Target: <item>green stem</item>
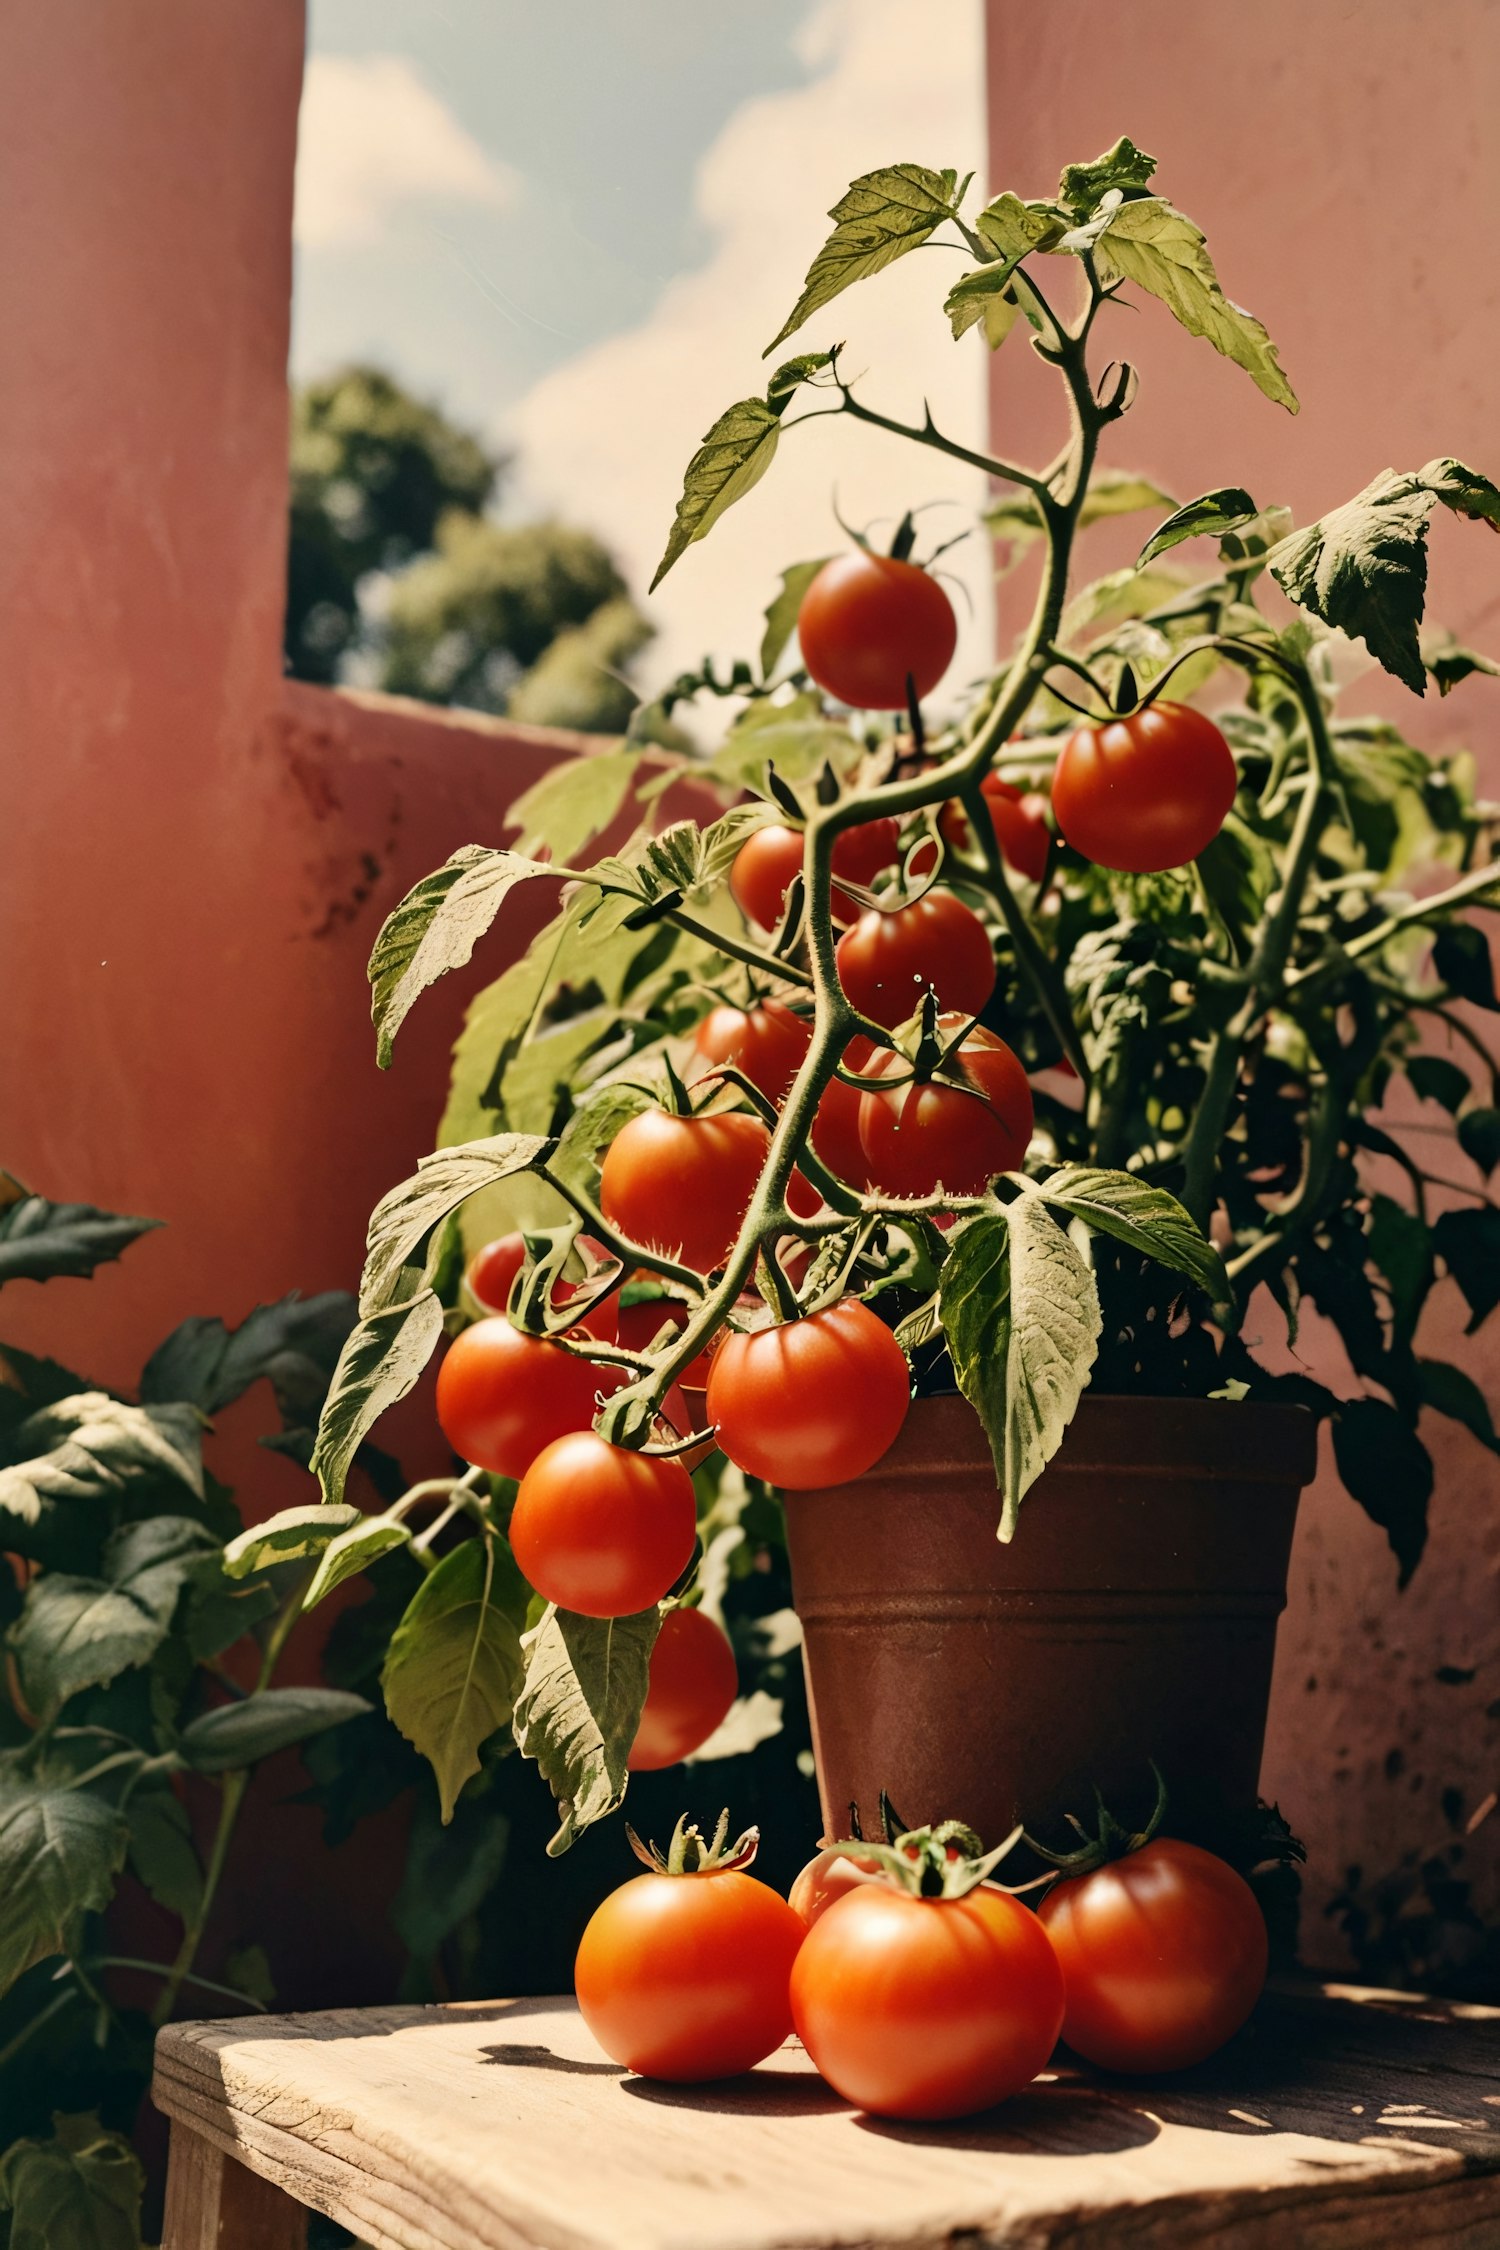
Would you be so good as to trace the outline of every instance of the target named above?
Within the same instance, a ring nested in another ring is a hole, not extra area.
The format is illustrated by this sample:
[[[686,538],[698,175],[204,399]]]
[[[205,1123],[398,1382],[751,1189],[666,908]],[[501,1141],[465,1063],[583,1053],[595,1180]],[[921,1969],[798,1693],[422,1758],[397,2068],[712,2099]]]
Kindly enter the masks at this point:
[[[1085,1087],[1090,1083],[1090,1069],[1072,1016],[1061,972],[1043,951],[1010,887],[993,822],[979,784],[972,784],[959,794],[971,832],[983,857],[983,885],[1000,910],[1021,971],[1035,993],[1052,1030]]]
[[[1318,964],[1288,978],[1290,988],[1337,970],[1346,961],[1356,960],[1376,950],[1405,929],[1442,918],[1468,900],[1481,901],[1484,891],[1500,888],[1500,864],[1493,863],[1469,873],[1446,890],[1414,902],[1386,917],[1380,924],[1349,941],[1342,949],[1342,961]]]
[[[4,2070],[37,2032],[50,2020],[75,2001],[78,1996],[75,1990],[69,1986],[22,2026],[0,2050],[0,2071]]]
[[[771,979],[806,987],[810,980],[802,969],[745,941],[716,930],[681,908],[673,908],[661,918],[722,954],[739,961]]]
[[[979,470],[992,477],[1018,485],[1040,496],[1046,489],[1040,474],[981,453],[946,437],[936,429],[929,414],[924,426],[906,424],[865,406],[847,389],[842,392],[842,410],[869,425],[941,452]]]
[[[193,1966],[223,1871],[249,1779],[248,1769],[227,1774],[221,1784],[220,1808],[199,1903],[192,1917],[185,1923],[183,1937],[151,2016],[158,2029],[170,2020],[182,1987],[193,1974]]]
[[[246,1991],[187,1971],[181,1978],[182,1982],[240,2002],[257,2012],[268,2013],[265,2004]],[[167,1965],[137,1958],[112,1955],[94,1958],[89,1964],[90,1969],[131,1971],[165,1977],[173,1973]]]
[[[627,1267],[643,1266],[671,1282],[689,1296],[699,1296],[703,1290],[702,1276],[646,1247],[632,1242],[616,1230],[587,1195],[563,1179],[547,1163],[537,1166],[538,1175],[557,1191],[587,1222],[591,1236]]]

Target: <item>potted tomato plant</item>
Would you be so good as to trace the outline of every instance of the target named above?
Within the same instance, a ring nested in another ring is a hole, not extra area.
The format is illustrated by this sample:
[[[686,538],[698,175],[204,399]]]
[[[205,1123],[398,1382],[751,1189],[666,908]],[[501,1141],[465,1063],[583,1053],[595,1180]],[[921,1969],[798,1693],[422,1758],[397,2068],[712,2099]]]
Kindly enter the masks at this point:
[[[689,1745],[724,1704],[724,1670],[661,1631],[778,1532],[783,1495],[829,1823],[888,1787],[910,1820],[959,1814],[989,1834],[1161,1764],[1184,1833],[1251,1809],[1295,1503],[1323,1419],[1347,1490],[1385,1526],[1403,1578],[1420,1556],[1432,1470],[1415,1423],[1432,1406],[1495,1446],[1489,1407],[1461,1370],[1417,1353],[1416,1316],[1440,1279],[1483,1320],[1500,1296],[1499,1217],[1483,1182],[1500,1149],[1493,1060],[1466,1010],[1496,1006],[1483,938],[1462,913],[1500,895],[1490,824],[1463,757],[1427,758],[1388,723],[1344,716],[1333,691],[1359,648],[1418,693],[1495,667],[1421,631],[1427,535],[1435,510],[1500,525],[1496,486],[1452,459],[1381,474],[1348,504],[1307,527],[1228,484],[1184,504],[1098,458],[1137,385],[1111,344],[1122,296],[1154,297],[1288,411],[1297,404],[1265,329],[1224,295],[1199,229],[1153,189],[1153,160],[1125,140],[1043,197],[976,201],[954,173],[898,164],[852,184],[775,349],[847,286],[932,238],[957,240],[973,260],[943,303],[956,337],[1030,346],[1058,377],[1061,449],[1038,467],[987,456],[871,403],[832,343],[793,358],[717,420],[688,466],[663,572],[760,477],[795,424],[846,415],[891,434],[893,479],[918,458],[979,463],[1001,490],[988,529],[1038,564],[1033,614],[995,677],[943,704],[955,617],[906,515],[894,543],[796,563],[768,611],[757,663],[677,679],[611,751],[552,773],[516,805],[517,840],[463,849],[401,902],[369,968],[381,1063],[419,992],[470,954],[518,884],[562,885],[554,921],[470,1010],[438,1150],[374,1212],[360,1310],[326,1405],[314,1467],[337,1503],[355,1447],[445,1341],[437,1410],[463,1468],[371,1517],[332,1516],[312,1599],[392,1546],[411,1546],[429,1572],[389,1645],[387,1707],[436,1767],[446,1812],[493,1739],[536,1759],[562,1807],[557,1847],[619,1803],[649,1686],[650,1742]],[[1427,1170],[1379,1116],[1400,1081],[1443,1106],[1473,1181],[1435,1217]],[[1346,1396],[1264,1366],[1255,1342],[1277,1310],[1293,1335],[1304,1302],[1338,1325],[1356,1377]],[[1157,516],[1134,567],[1075,585],[1089,525],[1136,510]],[[733,717],[711,753],[662,747],[664,717],[727,695]],[[690,781],[707,817],[655,824],[662,792]],[[633,803],[639,824],[617,851],[589,850]]]

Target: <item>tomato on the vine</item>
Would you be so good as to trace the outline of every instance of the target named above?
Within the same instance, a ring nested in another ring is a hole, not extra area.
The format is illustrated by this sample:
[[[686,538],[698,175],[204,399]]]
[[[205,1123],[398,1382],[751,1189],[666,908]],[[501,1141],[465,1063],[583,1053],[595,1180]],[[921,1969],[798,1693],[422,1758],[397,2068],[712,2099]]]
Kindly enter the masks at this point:
[[[561,1608],[598,1619],[630,1615],[649,1609],[666,1595],[692,1559],[696,1538],[696,1505],[691,1479],[678,1459],[615,1447],[589,1428],[559,1437],[538,1454],[521,1479],[509,1526],[510,1543],[520,1569],[541,1596]]]
[[[578,1356],[558,1342],[527,1335],[498,1314],[477,1321],[454,1337],[439,1369],[436,1392],[437,1419],[449,1444],[462,1459],[493,1474],[521,1478],[544,1448],[569,1433],[590,1428],[599,1396],[610,1395],[631,1379],[627,1369]]]
[[[938,2120],[971,2115],[1017,2093],[1046,2065],[1063,2020],[1063,1980],[1045,1931],[1024,1905],[998,1888],[979,1886],[960,1897],[917,1896],[877,1880],[851,1887],[809,1928],[791,1974],[794,2027],[820,2074],[846,2099],[876,2114],[918,2120]]]
[[[919,702],[937,686],[955,654],[958,621],[945,590],[927,571],[909,561],[860,549],[835,557],[820,570],[807,589],[799,608],[797,629],[803,663],[814,681],[826,692],[855,709],[904,710],[908,705],[908,678]]]
[[[915,1013],[929,987],[941,1007],[976,1016],[989,1000],[997,980],[993,948],[984,922],[950,892],[935,889],[893,914],[870,910],[840,940],[836,951],[839,980],[851,1004],[877,1023],[893,1028]]]
[[[1126,2073],[1185,2069],[1209,2057],[1245,2023],[1265,1983],[1269,1941],[1260,1907],[1247,1882],[1225,1862],[1189,1842],[1159,1837],[1127,1855],[1056,1883],[1037,1910],[1060,1963],[1067,1994],[1063,2038],[1080,2056],[1101,2067]]]
[[[575,1990],[582,2018],[606,2055],[645,2076],[686,2084],[732,2076],[748,2070],[782,2044],[792,2027],[788,1984],[804,1927],[783,1898],[746,1871],[754,1855],[754,1830],[727,1854],[722,1853],[723,1822],[711,1850],[680,1822],[669,1855],[607,1897],[586,1926],[575,1962]],[[632,1835],[639,1857],[648,1856]]]
[[[1083,856],[1106,868],[1135,873],[1164,872],[1195,859],[1216,838],[1234,801],[1238,776],[1230,747],[1214,721],[1188,706],[1160,700],[1128,718],[1078,727],[1063,744],[1052,781],[1052,803],[1062,835]]]
[[[864,1093],[860,1098],[859,1133],[869,1176],[874,1185],[893,1195],[915,1197],[933,1194],[941,1186],[951,1194],[978,1195],[997,1174],[1022,1168],[1034,1124],[1034,1098],[1022,1064],[1003,1040],[983,1026],[974,1026],[949,1058],[944,1076]],[[871,1076],[910,1070],[906,1058],[890,1051],[870,1065]],[[965,1017],[949,1013],[939,1018],[939,1031],[950,1040],[962,1027]]]
[[[727,1336],[715,1356],[707,1390],[707,1412],[726,1456],[744,1471],[790,1491],[842,1484],[864,1473],[890,1448],[904,1423],[910,1399],[910,1376],[905,1356],[890,1330],[857,1298],[846,1298],[824,1310],[781,1325]]]
[[[794,877],[802,870],[804,843],[803,832],[773,822],[753,833],[736,855],[729,876],[731,891],[746,917],[767,929],[775,928],[784,910],[786,894]],[[834,876],[866,888],[899,857],[897,821],[882,818],[843,830],[836,839],[830,859]],[[832,911],[836,921],[852,922],[864,911],[860,901],[834,883],[831,894]]]
[[[774,1104],[785,1099],[811,1043],[810,1024],[781,1001],[770,997],[746,1011],[725,1003],[716,1005],[695,1029],[694,1051],[711,1065],[734,1064]]]
[[[656,1770],[683,1760],[706,1742],[727,1714],[738,1692],[738,1672],[733,1650],[723,1629],[701,1609],[675,1608],[664,1616],[650,1659],[648,1693],[627,1762],[629,1771]]]
[[[507,1310],[510,1289],[526,1258],[524,1236],[518,1230],[490,1241],[474,1254],[467,1267],[465,1277],[468,1286],[475,1299],[489,1311],[502,1314]]]
[[[981,787],[1001,854],[1006,864],[1033,883],[1042,880],[1051,843],[1047,796],[1035,791],[1024,791],[993,772],[984,777]],[[961,806],[954,800],[944,807],[940,819],[941,832],[950,843],[962,848],[968,840],[968,824]]]
[[[605,1154],[601,1171],[600,1205],[606,1217],[632,1240],[705,1274],[723,1263],[739,1231],[761,1173],[769,1145],[768,1129],[760,1119],[737,1111],[679,1117],[654,1108],[627,1121]]]

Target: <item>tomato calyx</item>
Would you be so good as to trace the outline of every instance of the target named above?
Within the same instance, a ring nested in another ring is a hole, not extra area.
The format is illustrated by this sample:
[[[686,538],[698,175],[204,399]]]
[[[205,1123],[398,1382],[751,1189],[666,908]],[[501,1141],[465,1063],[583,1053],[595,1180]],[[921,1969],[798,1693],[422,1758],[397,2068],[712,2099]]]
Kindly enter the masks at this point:
[[[1084,1875],[1106,1864],[1129,1856],[1151,1843],[1158,1834],[1167,1809],[1168,1793],[1163,1775],[1154,1760],[1148,1762],[1156,1783],[1156,1801],[1144,1827],[1133,1831],[1116,1819],[1104,1802],[1101,1792],[1095,1787],[1095,1820],[1092,1832],[1075,1814],[1063,1815],[1066,1823],[1082,1841],[1076,1849],[1064,1852],[1053,1851],[1023,1830],[1019,1833],[1025,1846],[1043,1860],[1056,1877],[1069,1878]]]
[[[652,1873],[674,1877],[744,1871],[754,1862],[759,1846],[759,1828],[751,1826],[731,1845],[727,1842],[730,1817],[726,1808],[721,1813],[712,1838],[706,1842],[699,1827],[684,1815],[679,1818],[665,1854],[653,1843],[645,1843],[627,1823],[626,1836],[636,1857]]]
[[[976,1832],[957,1820],[947,1820],[935,1825],[909,1830],[882,1844],[858,1841],[825,1847],[834,1855],[872,1862],[890,1886],[912,1897],[927,1900],[958,1900],[988,1881],[998,1865],[1022,1839],[1023,1831],[1018,1825],[994,1850],[986,1853]]]

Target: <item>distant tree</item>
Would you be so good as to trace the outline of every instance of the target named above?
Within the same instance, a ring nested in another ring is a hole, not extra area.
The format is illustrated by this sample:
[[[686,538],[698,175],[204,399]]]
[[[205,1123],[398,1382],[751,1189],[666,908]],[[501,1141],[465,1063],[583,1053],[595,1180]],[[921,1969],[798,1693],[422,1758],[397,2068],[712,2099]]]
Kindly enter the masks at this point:
[[[393,692],[592,731],[622,730],[636,698],[618,675],[652,636],[608,551],[591,535],[551,521],[509,527],[486,515],[506,467],[505,459],[374,367],[354,366],[302,388],[293,397],[286,662],[294,676],[327,684],[351,676]]]

